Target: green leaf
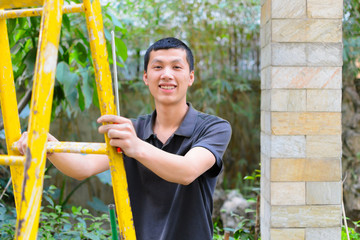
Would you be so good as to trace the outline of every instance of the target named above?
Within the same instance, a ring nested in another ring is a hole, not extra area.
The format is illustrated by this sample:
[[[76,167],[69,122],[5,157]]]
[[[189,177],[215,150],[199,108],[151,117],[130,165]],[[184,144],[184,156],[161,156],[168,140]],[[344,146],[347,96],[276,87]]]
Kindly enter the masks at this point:
[[[116,51],[117,55],[121,57],[121,59],[123,62],[123,63],[127,60],[128,56],[126,44],[119,38],[117,38],[115,39]]]
[[[99,237],[92,233],[84,232],[84,236],[90,239],[95,240],[100,240],[100,237]]]
[[[108,16],[112,21],[113,24],[118,27],[122,29],[123,27],[122,23],[118,20],[116,16],[114,15],[113,14],[110,9],[106,12],[106,16],[107,14]]]
[[[69,70],[69,66],[64,62],[59,62],[56,69],[56,78],[60,83],[64,84],[64,78],[68,76],[65,74],[68,74]]]
[[[110,43],[111,41],[111,34],[109,30],[105,28],[104,31],[105,37]]]
[[[95,106],[99,108],[99,100],[97,91],[96,86],[96,84],[94,80],[93,83],[93,90],[94,88],[93,94],[93,98],[92,96],[93,101],[92,101]]]
[[[44,200],[47,200],[50,204],[52,207],[54,204],[53,200],[48,196],[46,195],[42,196],[46,199]]]
[[[63,84],[64,93],[66,98],[72,106],[75,106],[78,95],[76,88],[77,85],[79,80],[79,76],[77,74],[70,72],[70,69],[67,63],[63,62],[61,62],[57,64],[56,78],[59,82]]]
[[[79,42],[75,45],[74,49],[75,47],[77,59],[82,63],[86,65],[87,59],[87,50],[85,46],[80,42]]]
[[[63,14],[63,18],[62,21],[65,27],[68,31],[71,31],[70,21],[69,17],[65,14]]]
[[[8,35],[11,35],[13,32],[16,26],[16,19],[8,19],[7,22]]]
[[[245,175],[244,180],[253,180],[256,179],[252,176],[246,176]]]
[[[87,215],[89,214],[89,210],[87,209],[82,209],[82,214]]]
[[[83,110],[84,112],[85,106],[85,102],[84,95],[81,89],[80,84],[77,85],[77,90],[79,95],[79,99],[78,100],[79,106],[82,112]]]
[[[24,62],[26,66],[26,70],[27,75],[32,75],[34,74],[34,70],[36,58],[37,48],[32,48],[26,55],[24,61]]]
[[[17,18],[19,25],[20,28],[25,29],[26,29],[27,23],[27,19],[25,18]]]
[[[76,206],[72,206],[72,213],[76,215],[80,214],[81,210],[81,206],[77,207]]]
[[[93,86],[90,78],[89,77],[89,73],[87,69],[81,69],[80,72],[80,74],[82,78],[82,88],[81,86],[82,93],[84,97],[85,109],[88,109],[90,106],[92,102],[93,98],[93,94],[94,90],[92,86]]]

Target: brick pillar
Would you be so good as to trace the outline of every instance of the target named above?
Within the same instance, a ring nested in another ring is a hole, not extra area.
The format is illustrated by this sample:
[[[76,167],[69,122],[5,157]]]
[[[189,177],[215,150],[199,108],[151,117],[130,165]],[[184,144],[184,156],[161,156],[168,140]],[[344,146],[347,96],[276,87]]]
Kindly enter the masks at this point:
[[[263,240],[341,240],[341,205],[342,197],[341,174],[341,157],[342,153],[341,134],[342,37],[342,20],[343,0],[262,0],[261,15],[261,140],[261,234]]]

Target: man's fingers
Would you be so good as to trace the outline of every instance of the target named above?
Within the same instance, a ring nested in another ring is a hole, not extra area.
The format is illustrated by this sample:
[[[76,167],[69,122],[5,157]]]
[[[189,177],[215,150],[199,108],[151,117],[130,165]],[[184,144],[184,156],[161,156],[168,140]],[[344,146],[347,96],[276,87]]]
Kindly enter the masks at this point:
[[[27,132],[24,132],[21,136],[19,140],[17,142],[17,146],[19,151],[23,156],[24,154],[26,149],[27,143],[27,134],[28,136]]]
[[[131,137],[131,133],[128,131],[123,131],[114,129],[110,129],[107,133],[107,136],[112,139],[125,139]]]
[[[120,129],[121,124],[120,126],[120,124],[106,124],[108,125],[103,125],[98,128],[99,133],[105,134],[106,133],[111,129]]]
[[[121,124],[111,124],[103,125],[98,128],[99,133],[100,133],[104,134],[113,129],[115,130],[122,131],[132,131],[132,124],[130,123],[123,123]]]
[[[97,122],[100,123],[115,123],[119,124],[124,123],[128,123],[132,124],[131,120],[124,117],[113,115],[103,115],[97,119]]]
[[[97,120],[98,123],[120,123],[120,121],[121,117],[114,115],[104,115],[100,117]]]
[[[26,131],[24,132],[23,132],[20,138],[16,143],[18,150],[20,154],[24,155],[26,152],[28,137],[28,132]],[[59,141],[56,138],[49,133],[48,132],[48,136],[47,141]]]

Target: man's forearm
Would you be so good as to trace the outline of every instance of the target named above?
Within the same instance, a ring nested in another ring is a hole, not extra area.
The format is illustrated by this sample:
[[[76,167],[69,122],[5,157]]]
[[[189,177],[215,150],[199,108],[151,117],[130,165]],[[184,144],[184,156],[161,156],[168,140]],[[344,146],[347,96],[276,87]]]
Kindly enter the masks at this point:
[[[67,153],[55,153],[48,157],[51,162],[53,163],[56,168],[66,175],[79,180],[87,179],[86,178],[101,172],[106,171],[109,167],[109,161],[106,155],[85,154]]]
[[[190,150],[185,156],[181,156],[174,154],[169,153],[155,147],[148,143],[145,142],[144,141],[135,157],[141,163],[160,177],[167,181],[182,184],[187,185],[194,181],[198,177],[213,166],[215,162],[215,158],[213,154],[208,150],[201,147],[197,147]]]

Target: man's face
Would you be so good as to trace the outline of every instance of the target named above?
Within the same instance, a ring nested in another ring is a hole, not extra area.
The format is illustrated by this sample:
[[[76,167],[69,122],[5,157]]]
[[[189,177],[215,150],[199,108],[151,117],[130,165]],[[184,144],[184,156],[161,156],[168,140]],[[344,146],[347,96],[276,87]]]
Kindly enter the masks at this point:
[[[151,93],[155,99],[155,103],[167,105],[178,104],[186,104],[186,96],[187,88],[193,84],[194,78],[194,71],[190,71],[189,65],[186,59],[186,51],[182,49],[169,49],[165,50],[151,51],[149,59],[149,63],[147,68],[147,72],[144,72],[143,79],[146,85],[148,85]]]

